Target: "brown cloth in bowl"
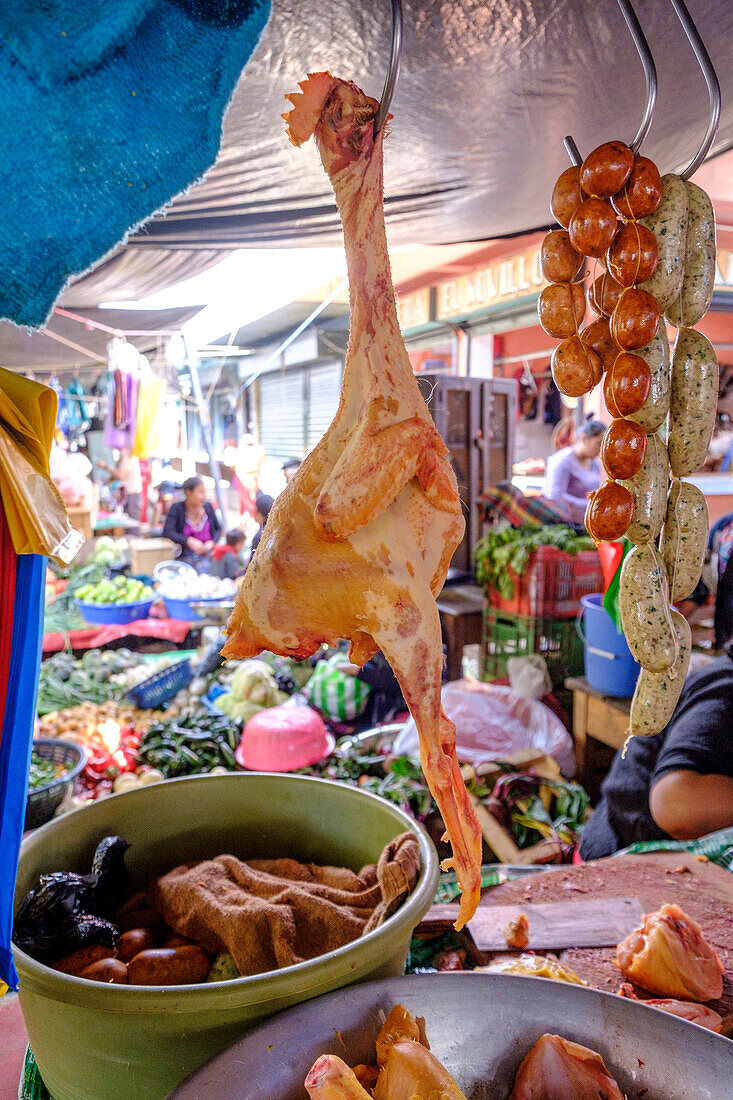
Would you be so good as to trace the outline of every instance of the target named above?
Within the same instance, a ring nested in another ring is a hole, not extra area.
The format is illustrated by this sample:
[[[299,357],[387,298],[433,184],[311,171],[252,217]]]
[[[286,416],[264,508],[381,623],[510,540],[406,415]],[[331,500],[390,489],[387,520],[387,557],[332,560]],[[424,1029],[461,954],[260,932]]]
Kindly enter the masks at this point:
[[[193,865],[182,865],[151,883],[148,892],[151,903],[175,932],[197,942],[212,952],[227,951],[232,955],[243,977],[285,967],[323,954],[348,943],[379,926],[408,896],[418,880],[420,865],[418,843],[414,833],[404,833],[389,843],[381,854],[378,864],[364,866],[358,875],[348,869],[305,864],[288,859],[241,861],[228,854]]]

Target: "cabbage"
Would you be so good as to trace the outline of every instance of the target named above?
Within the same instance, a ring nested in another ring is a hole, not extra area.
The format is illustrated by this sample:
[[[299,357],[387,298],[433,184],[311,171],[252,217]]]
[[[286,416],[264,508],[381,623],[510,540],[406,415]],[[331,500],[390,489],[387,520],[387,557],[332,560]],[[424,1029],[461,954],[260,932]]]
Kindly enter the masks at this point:
[[[239,719],[246,724],[248,720],[264,708],[259,704],[251,701],[238,699],[230,692],[218,696],[216,704],[225,714],[234,719]]]
[[[271,706],[279,702],[278,688],[272,673],[263,662],[256,660],[246,660],[236,669],[231,682],[231,693],[239,700],[246,700],[265,706]]]

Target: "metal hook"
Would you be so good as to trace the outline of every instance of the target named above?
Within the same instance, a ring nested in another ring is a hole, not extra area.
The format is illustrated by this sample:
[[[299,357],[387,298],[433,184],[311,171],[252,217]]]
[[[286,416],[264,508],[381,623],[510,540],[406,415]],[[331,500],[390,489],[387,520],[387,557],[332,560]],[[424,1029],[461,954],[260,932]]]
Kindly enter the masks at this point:
[[[629,0],[616,0],[619,6],[639,55],[644,72],[646,84],[645,104],[641,122],[636,135],[629,145],[632,150],[636,154],[647,135],[652,123],[657,96],[658,85],[656,68],[650,48],[637,17]]]
[[[391,0],[392,12],[392,36],[390,62],[385,83],[374,124],[373,132],[375,137],[381,130],[387,118],[399,72],[402,52],[403,15],[402,0]]]
[[[672,5],[695,54],[708,88],[710,108],[708,124],[701,144],[695,156],[685,170],[680,173],[682,180],[689,179],[705,159],[711,147],[718,129],[721,107],[721,95],[719,81],[712,62],[695,24],[683,0],[671,0]]]
[[[634,153],[638,152],[651,127],[656,103],[658,85],[656,68],[649,45],[635,13],[630,0],[617,0],[617,2],[638,52],[644,72],[646,84],[645,104],[642,118],[637,133],[630,143],[630,147]],[[582,158],[575,143],[571,137],[565,137],[564,143],[572,164],[579,166],[582,162]]]

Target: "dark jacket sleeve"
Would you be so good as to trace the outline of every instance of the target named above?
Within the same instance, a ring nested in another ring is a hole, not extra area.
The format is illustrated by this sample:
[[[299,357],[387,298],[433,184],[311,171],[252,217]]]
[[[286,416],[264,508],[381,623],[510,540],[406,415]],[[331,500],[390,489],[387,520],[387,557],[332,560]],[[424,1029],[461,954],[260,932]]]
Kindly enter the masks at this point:
[[[215,511],[212,505],[207,502],[205,505],[205,510],[209,520],[212,541],[216,544],[221,536],[222,528]]]
[[[162,536],[172,541],[184,549],[186,548],[186,539],[183,534],[185,523],[185,504],[182,502],[175,502],[171,506],[168,512],[162,534]]]

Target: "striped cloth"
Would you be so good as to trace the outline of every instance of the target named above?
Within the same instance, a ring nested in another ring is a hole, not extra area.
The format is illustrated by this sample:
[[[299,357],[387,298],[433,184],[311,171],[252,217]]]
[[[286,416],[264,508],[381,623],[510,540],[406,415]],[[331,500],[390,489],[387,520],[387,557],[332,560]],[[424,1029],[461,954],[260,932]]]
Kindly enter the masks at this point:
[[[568,509],[565,505],[547,500],[541,496],[532,497],[526,496],[509,481],[503,481],[483,492],[479,498],[478,505],[482,520],[488,522],[504,518],[514,527],[526,526],[539,527],[550,524],[565,523],[574,526]]]
[[[319,662],[305,689],[306,694],[315,708],[334,721],[349,722],[360,716],[366,707],[371,688],[357,677],[344,672],[343,667],[349,665],[348,657],[338,652],[326,660]]]

